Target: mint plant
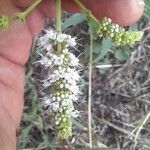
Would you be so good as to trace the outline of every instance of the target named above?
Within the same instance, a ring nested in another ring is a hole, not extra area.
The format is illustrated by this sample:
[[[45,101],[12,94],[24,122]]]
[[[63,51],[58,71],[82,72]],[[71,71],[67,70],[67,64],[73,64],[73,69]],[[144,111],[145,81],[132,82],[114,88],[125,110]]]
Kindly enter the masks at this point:
[[[39,63],[44,66],[45,69],[47,69],[47,77],[42,82],[43,89],[47,88],[50,92],[50,95],[46,95],[43,99],[43,106],[49,106],[54,115],[55,125],[56,131],[59,138],[65,139],[72,135],[72,117],[77,118],[79,115],[79,111],[74,108],[73,103],[78,101],[78,96],[79,98],[81,92],[79,86],[80,76],[79,71],[81,67],[79,60],[70,50],[70,47],[75,48],[77,39],[61,32],[61,0],[55,0],[56,8],[56,14],[55,25],[56,23],[55,29],[50,28],[44,30],[44,35],[40,36],[37,42],[38,54],[41,58],[35,63]],[[103,38],[110,39],[117,45],[132,45],[142,37],[143,33],[138,31],[127,31],[122,27],[117,24],[113,23],[111,19],[106,17],[100,20],[99,20],[78,0],[73,0],[80,8],[84,14],[86,18],[89,25],[90,41],[90,49],[89,72],[89,98],[91,95],[91,88],[92,80],[91,82],[92,72],[92,59],[93,39],[97,37]],[[35,0],[32,5],[23,12],[16,14],[16,18],[22,21],[24,21],[26,17],[42,0]],[[1,15],[0,18],[0,26],[2,29],[8,27],[9,23],[7,16]],[[89,99],[89,129],[90,141],[92,141],[91,136],[91,99]]]

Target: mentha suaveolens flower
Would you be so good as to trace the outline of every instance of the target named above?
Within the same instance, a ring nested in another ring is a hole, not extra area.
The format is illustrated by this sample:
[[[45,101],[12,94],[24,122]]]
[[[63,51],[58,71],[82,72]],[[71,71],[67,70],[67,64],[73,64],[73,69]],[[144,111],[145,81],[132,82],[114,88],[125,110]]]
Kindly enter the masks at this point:
[[[133,45],[135,42],[140,40],[143,35],[143,32],[139,31],[125,31],[125,29],[117,24],[111,22],[113,21],[109,18],[105,17],[104,18],[100,20],[97,28],[97,32],[100,37],[103,37],[107,39],[111,39],[113,43],[114,42],[117,45]]]
[[[76,117],[75,118],[79,116],[79,112],[74,108],[73,103],[78,101],[78,98],[81,92],[78,84],[80,79],[80,76],[78,70],[80,68],[79,59],[72,53],[69,50],[70,47],[75,47],[76,45],[76,38],[73,38],[69,35],[61,33],[56,32],[55,30],[49,29],[50,30],[45,30],[45,34],[39,38],[37,42],[38,48],[39,49],[43,51],[43,53],[37,52],[40,56],[40,60],[37,62],[44,66],[48,71],[47,78],[42,81],[43,85],[43,89],[48,88],[49,88],[50,92],[50,95],[44,97],[44,105],[46,106],[50,106],[51,110],[54,112],[55,116],[55,123],[57,132],[59,137],[63,138],[67,138],[72,135],[72,117]],[[56,48],[56,44],[59,44],[57,43],[61,44],[61,52],[58,52]]]

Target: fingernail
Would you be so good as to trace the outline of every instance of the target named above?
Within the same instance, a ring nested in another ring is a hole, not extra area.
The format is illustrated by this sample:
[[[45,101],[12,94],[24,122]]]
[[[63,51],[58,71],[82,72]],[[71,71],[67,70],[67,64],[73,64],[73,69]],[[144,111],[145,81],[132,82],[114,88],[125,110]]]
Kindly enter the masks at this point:
[[[140,5],[144,6],[145,5],[144,0],[137,0],[137,4]]]

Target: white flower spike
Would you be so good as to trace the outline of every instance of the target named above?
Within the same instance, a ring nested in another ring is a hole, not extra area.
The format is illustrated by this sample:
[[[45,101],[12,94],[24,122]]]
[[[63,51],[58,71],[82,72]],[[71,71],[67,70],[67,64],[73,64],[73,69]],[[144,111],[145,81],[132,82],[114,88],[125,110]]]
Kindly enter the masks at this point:
[[[55,116],[55,123],[58,134],[58,136],[62,138],[66,138],[72,135],[72,117],[76,118],[77,117],[79,116],[79,112],[74,108],[73,103],[78,101],[78,96],[80,95],[80,91],[78,85],[78,81],[80,80],[80,76],[78,72],[78,69],[80,65],[79,60],[73,53],[69,52],[69,48],[71,47],[75,47],[76,45],[76,38],[73,38],[69,35],[61,33],[57,33],[57,32],[51,29],[47,30],[45,30],[45,34],[39,38],[38,43],[37,41],[38,49],[40,49],[40,48],[44,50],[44,54],[40,54],[38,53],[41,58],[38,62],[42,65],[48,70],[47,79],[42,81],[43,83],[44,89],[48,87],[51,91],[51,92],[50,96],[44,98],[45,104],[46,106],[50,106],[51,110],[54,112]],[[61,53],[57,52],[56,47],[57,42],[62,44],[62,48]]]

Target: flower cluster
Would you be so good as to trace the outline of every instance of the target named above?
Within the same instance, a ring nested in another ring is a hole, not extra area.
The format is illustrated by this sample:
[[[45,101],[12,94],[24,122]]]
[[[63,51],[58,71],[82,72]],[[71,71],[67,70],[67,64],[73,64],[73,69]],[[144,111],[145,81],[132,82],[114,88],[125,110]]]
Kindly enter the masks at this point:
[[[0,28],[2,28],[3,29],[8,27],[9,21],[8,16],[2,15],[0,15]]]
[[[51,92],[49,96],[44,97],[44,105],[49,106],[54,113],[55,115],[55,123],[57,132],[59,137],[64,138],[71,136],[72,132],[72,117],[77,117],[79,116],[79,112],[74,108],[73,103],[78,101],[78,97],[80,93],[78,82],[80,78],[80,76],[77,70],[80,66],[78,58],[73,54],[74,53],[69,52],[69,47],[75,47],[76,43],[76,38],[72,38],[70,35],[59,33],[51,29],[48,30],[45,30],[45,34],[39,38],[38,43],[37,41],[38,48],[44,50],[44,54],[39,54],[41,58],[38,62],[42,65],[49,70],[47,77],[48,78],[43,81],[42,81],[44,89],[45,88],[49,88]],[[56,46],[58,43],[61,44],[61,52],[57,51],[57,46]]]
[[[100,23],[99,24],[97,32],[98,33],[100,37],[109,38],[107,39],[112,39],[113,42],[117,45],[132,45],[137,41],[139,41],[143,34],[143,32],[137,31],[124,31],[126,30],[122,27],[121,27],[117,24],[112,23],[111,19],[106,17],[104,18],[98,22]]]

